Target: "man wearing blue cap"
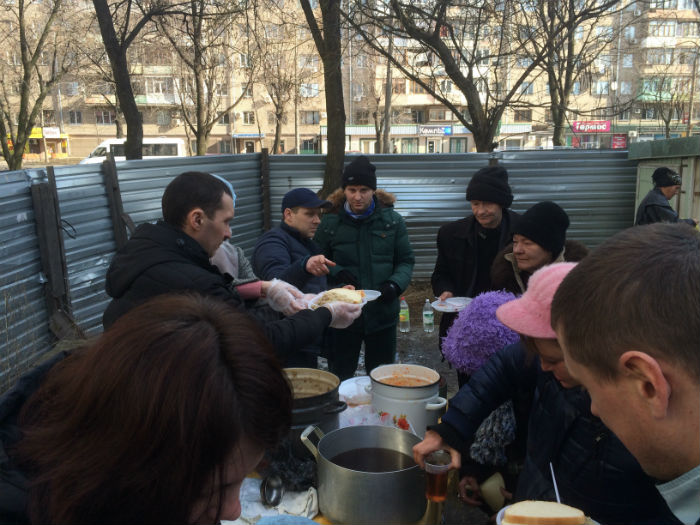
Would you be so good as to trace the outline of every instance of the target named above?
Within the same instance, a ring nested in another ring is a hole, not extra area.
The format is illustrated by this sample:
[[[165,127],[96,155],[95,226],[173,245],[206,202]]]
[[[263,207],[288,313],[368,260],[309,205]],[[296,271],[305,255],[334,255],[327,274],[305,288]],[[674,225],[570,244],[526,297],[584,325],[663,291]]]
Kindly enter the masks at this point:
[[[319,198],[313,191],[307,188],[296,188],[286,193],[282,201],[282,220],[279,226],[271,229],[260,237],[254,249],[252,262],[255,273],[264,280],[279,279],[294,285],[305,293],[318,293],[327,289],[326,276],[329,272],[329,266],[335,266],[335,263],[324,256],[319,247],[312,239],[321,221],[320,216],[323,209],[331,206],[330,202]]]

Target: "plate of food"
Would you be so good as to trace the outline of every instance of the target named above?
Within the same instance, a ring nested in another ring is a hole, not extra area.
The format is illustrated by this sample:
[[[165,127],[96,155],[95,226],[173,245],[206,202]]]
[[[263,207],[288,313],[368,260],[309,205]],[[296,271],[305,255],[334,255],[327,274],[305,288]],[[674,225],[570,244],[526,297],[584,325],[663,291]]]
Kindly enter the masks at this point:
[[[326,304],[337,301],[355,304],[365,304],[370,300],[376,299],[377,295],[372,299],[368,299],[367,295],[364,290],[352,290],[345,288],[334,288],[320,293],[311,299],[308,304],[308,307],[313,310]],[[379,292],[374,293],[379,294]]]
[[[434,310],[445,313],[456,313],[460,311],[464,308],[471,302],[472,298],[466,297],[452,297],[442,301],[439,299],[435,300],[431,305]]]
[[[592,525],[597,523],[587,517],[581,510],[564,504],[550,501],[544,501],[526,500],[509,505],[503,508],[498,512],[496,520],[497,525]]]

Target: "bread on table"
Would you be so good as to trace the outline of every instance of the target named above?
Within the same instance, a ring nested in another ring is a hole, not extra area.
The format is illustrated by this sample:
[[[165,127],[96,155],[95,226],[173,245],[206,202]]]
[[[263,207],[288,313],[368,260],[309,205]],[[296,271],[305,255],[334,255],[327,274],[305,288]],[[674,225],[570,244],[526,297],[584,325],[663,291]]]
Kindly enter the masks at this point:
[[[583,525],[586,521],[586,516],[582,511],[573,507],[560,503],[548,501],[538,501],[528,500],[516,503],[506,508],[504,514],[502,521],[502,525]]]
[[[319,307],[330,302],[339,301],[354,304],[361,304],[365,293],[361,290],[352,290],[344,288],[335,288],[337,289],[326,290],[315,303],[315,307]]]

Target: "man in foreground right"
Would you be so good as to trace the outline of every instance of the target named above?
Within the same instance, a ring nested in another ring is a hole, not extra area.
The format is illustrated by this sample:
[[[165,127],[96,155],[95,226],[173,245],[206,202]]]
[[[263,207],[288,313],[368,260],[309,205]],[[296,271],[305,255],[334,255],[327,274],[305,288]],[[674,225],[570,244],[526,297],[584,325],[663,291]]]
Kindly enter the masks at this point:
[[[590,393],[592,410],[619,438],[636,458],[647,473],[661,482],[657,487],[676,517],[684,524],[700,524],[700,233],[685,224],[655,224],[643,227],[628,229],[609,239],[568,274],[558,289],[553,300],[551,320],[564,354],[567,369]]]

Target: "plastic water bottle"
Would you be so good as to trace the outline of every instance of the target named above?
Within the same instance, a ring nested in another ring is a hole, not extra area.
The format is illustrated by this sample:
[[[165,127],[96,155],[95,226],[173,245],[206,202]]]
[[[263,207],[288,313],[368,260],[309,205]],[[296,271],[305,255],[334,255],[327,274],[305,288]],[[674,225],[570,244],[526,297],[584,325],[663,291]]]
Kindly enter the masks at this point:
[[[404,297],[401,297],[400,305],[399,320],[399,332],[409,332],[410,328],[410,316],[409,307]]]
[[[434,313],[431,305],[429,299],[426,299],[424,305],[422,314],[423,318],[423,329],[425,332],[432,333],[434,330]]]

